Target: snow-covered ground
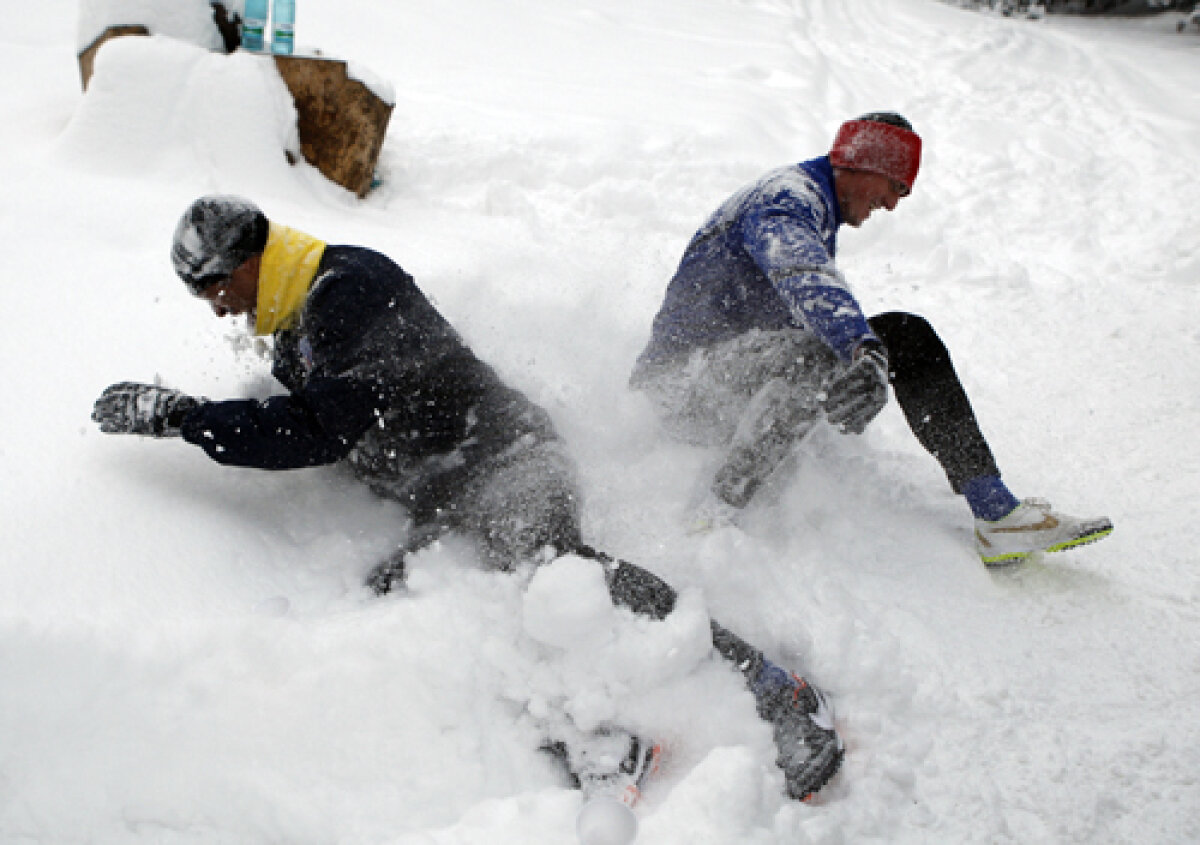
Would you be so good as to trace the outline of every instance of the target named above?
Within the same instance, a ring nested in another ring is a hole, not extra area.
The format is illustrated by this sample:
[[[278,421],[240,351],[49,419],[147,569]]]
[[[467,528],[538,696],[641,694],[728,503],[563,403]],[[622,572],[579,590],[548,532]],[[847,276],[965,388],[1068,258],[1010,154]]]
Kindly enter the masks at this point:
[[[1200,839],[1200,580],[1194,515],[1200,492],[1200,233],[1194,173],[1200,158],[1200,38],[1176,35],[1170,16],[1134,24],[1053,17],[1029,23],[925,0],[614,0],[425,3],[307,0],[299,5],[296,38],[390,83],[397,103],[379,167],[383,185],[362,202],[281,155],[296,142],[287,99],[262,58],[216,56],[161,36],[106,45],[88,95],[79,92],[76,2],[44,0],[0,36],[2,278],[0,295],[0,842],[570,843],[579,800],[537,748],[537,715],[566,711],[582,722],[615,719],[666,741],[671,755],[639,806],[643,843],[1186,842]],[[186,294],[167,261],[170,232],[187,202],[211,190],[247,194],[275,218],[330,241],[374,246],[401,262],[485,357],[552,412],[582,466],[589,541],[665,576],[684,592],[678,613],[655,624],[607,608],[586,568],[557,565],[531,578],[484,573],[451,541],[415,559],[411,596],[374,600],[359,586],[363,574],[404,535],[404,516],[334,467],[280,474],[221,468],[187,444],[101,436],[87,417],[98,391],[117,379],[154,380],[215,398],[272,391],[261,350]],[[925,164],[911,199],[842,236],[840,262],[869,312],[900,308],[928,315],[949,343],[1010,486],[1076,513],[1111,515],[1118,529],[1104,543],[1004,572],[986,572],[972,552],[970,517],[891,405],[861,439],[820,432],[798,454],[794,471],[738,527],[697,538],[683,532],[684,509],[711,454],[667,442],[625,379],[686,239],[725,195],[769,167],[823,153],[841,119],[879,108],[903,111],[925,138]],[[842,773],[809,805],[784,799],[768,731],[732,672],[702,648],[708,612],[829,691],[849,750]]]

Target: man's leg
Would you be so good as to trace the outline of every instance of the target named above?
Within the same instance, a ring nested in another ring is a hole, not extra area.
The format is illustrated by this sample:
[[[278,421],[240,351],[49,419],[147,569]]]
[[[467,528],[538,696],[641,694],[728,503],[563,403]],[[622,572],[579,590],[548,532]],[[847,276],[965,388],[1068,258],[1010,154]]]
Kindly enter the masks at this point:
[[[468,485],[463,497],[456,505],[456,527],[477,539],[482,563],[490,568],[508,570],[520,563],[545,559],[545,549],[553,549],[556,555],[581,544],[579,507],[575,468],[562,443],[555,440],[531,445],[488,463]]]
[[[840,766],[844,753],[843,744],[833,728],[832,715],[822,694],[801,677],[769,661],[762,652],[714,620],[710,620],[714,649],[740,671],[754,697],[759,716],[772,725],[777,751],[777,764],[783,770],[788,795],[804,801],[831,779]],[[671,586],[649,571],[586,546],[579,546],[574,553],[602,564],[613,603],[656,619],[663,619],[674,609],[677,593]]]
[[[833,352],[811,334],[800,330],[754,331],[693,354],[688,361],[640,373],[637,386],[646,389],[668,428],[676,436],[692,442],[727,446],[726,458],[714,478],[712,489],[717,499],[735,508],[745,507],[761,485],[783,461],[793,446],[809,431],[819,415],[819,396],[839,366]]]
[[[1034,552],[1065,550],[1102,539],[1114,529],[1108,517],[1079,518],[1052,510],[1048,502],[1038,499],[1018,500],[1001,480],[1000,472],[950,360],[947,349],[929,323],[921,317],[900,311],[873,316],[868,322],[888,349],[891,381],[897,400],[918,440],[940,462],[954,491],[965,497],[976,519],[976,548],[985,564],[1018,562]]]
[[[803,438],[815,423],[819,412],[815,399],[816,391],[807,387],[798,388],[796,384],[783,377],[775,377],[760,387],[753,395],[729,444],[725,459],[715,475],[711,488],[717,499],[735,508],[742,508],[749,504],[755,493],[785,459],[793,446]]]
[[[902,312],[889,312],[871,317],[868,322],[888,350],[891,382],[897,401],[917,439],[941,464],[954,491],[961,494],[965,483],[976,478],[1001,476],[994,457],[979,427],[971,405],[951,362],[949,352],[928,321],[916,315]]]

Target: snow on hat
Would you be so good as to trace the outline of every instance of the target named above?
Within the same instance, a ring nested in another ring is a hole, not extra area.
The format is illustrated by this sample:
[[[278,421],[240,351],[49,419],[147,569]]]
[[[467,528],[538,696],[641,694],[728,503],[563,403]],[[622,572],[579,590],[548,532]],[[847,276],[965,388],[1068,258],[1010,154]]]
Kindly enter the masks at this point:
[[[868,114],[841,124],[829,154],[834,167],[866,171],[882,175],[901,183],[910,192],[920,165],[921,140],[907,120],[898,114],[886,112]]]
[[[236,268],[265,247],[269,225],[266,217],[256,205],[241,197],[226,195],[208,195],[195,200],[181,217],[174,233],[171,256],[175,271],[196,295],[209,286],[226,280]]]

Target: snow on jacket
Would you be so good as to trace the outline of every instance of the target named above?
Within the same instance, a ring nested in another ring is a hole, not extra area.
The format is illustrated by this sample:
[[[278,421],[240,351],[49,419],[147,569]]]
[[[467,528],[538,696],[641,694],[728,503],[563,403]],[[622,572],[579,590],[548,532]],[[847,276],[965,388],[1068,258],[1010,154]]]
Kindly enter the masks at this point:
[[[775,169],[730,197],[692,238],[668,287],[663,304],[654,320],[651,339],[639,357],[636,372],[641,368],[685,357],[693,349],[711,346],[756,328],[772,330],[790,327],[808,330],[822,339],[843,360],[849,360],[856,345],[865,338],[874,338],[859,305],[835,263],[837,228],[843,223],[834,192],[832,166],[827,156]]]
[[[547,414],[519,392],[506,386],[489,366],[477,358],[403,270],[383,254],[361,247],[327,246],[295,326],[276,332],[272,373],[290,393],[265,399],[205,402],[183,420],[182,436],[222,464],[278,470],[326,464],[346,459],[363,479],[391,489],[420,481],[424,489],[439,475],[447,496],[480,462],[497,457],[518,445],[557,438]]]

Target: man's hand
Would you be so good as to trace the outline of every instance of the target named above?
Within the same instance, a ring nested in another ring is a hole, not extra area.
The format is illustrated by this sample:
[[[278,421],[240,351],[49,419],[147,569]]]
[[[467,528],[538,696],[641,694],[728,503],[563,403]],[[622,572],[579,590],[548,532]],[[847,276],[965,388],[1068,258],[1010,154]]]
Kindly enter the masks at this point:
[[[867,341],[855,349],[853,361],[827,388],[824,405],[827,421],[845,433],[861,434],[887,402],[888,373],[888,360],[885,348],[877,342]]]
[[[160,437],[179,436],[183,418],[192,410],[202,404],[199,400],[173,389],[147,384],[131,382],[121,382],[106,388],[95,403],[91,417],[104,433],[139,434]]]

